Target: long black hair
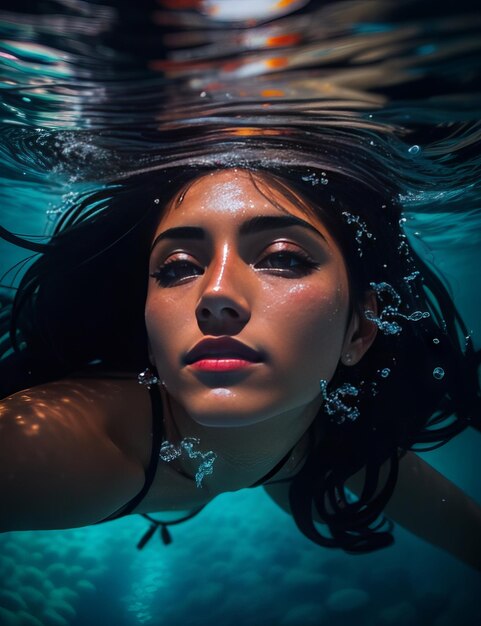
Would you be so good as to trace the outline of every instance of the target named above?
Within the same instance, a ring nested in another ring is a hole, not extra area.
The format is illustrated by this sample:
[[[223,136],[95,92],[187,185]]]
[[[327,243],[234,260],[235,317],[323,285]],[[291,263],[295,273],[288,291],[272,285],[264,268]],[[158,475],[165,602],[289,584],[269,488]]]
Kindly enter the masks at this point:
[[[12,372],[3,394],[66,375],[100,361],[103,367],[140,371],[148,362],[144,307],[147,288],[149,243],[168,200],[201,174],[221,168],[238,167],[248,169],[261,192],[269,193],[262,181],[275,185],[285,195],[294,192],[303,198],[305,211],[316,212],[339,244],[348,268],[352,306],[379,326],[378,336],[365,357],[354,367],[339,365],[333,379],[322,390],[325,398],[317,422],[323,434],[290,486],[290,501],[295,521],[302,532],[319,545],[340,547],[349,552],[361,552],[388,545],[393,538],[378,520],[395,487],[400,453],[417,445],[443,443],[479,418],[480,396],[477,369],[479,359],[468,332],[440,275],[416,254],[405,232],[402,196],[415,190],[433,188],[446,178],[453,179],[448,164],[421,156],[414,161],[407,145],[388,131],[376,134],[371,128],[325,125],[307,126],[301,121],[288,127],[222,127],[193,127],[174,144],[169,141],[144,170],[130,171],[98,192],[87,194],[59,218],[50,240],[43,245],[23,240],[2,229],[0,235],[14,243],[40,254],[24,274],[11,307],[8,338],[4,337],[4,371]],[[355,502],[346,490],[347,479],[364,468],[364,488]],[[362,310],[367,291],[376,292],[379,313]],[[312,504],[330,529],[328,535],[321,533],[312,520]],[[379,470],[388,461],[388,478],[380,485]]]

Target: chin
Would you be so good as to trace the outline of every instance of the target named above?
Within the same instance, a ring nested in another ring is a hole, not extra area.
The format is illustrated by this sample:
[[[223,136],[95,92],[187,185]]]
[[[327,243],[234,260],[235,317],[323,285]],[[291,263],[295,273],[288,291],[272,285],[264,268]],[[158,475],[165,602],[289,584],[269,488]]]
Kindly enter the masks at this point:
[[[191,403],[188,401],[184,404],[184,408],[191,418],[200,425],[207,427],[237,427],[250,426],[261,422],[278,413],[272,405],[266,406],[254,406],[252,402],[245,403],[245,398],[239,398],[237,394],[232,390],[227,388],[217,388],[209,390],[208,397]]]

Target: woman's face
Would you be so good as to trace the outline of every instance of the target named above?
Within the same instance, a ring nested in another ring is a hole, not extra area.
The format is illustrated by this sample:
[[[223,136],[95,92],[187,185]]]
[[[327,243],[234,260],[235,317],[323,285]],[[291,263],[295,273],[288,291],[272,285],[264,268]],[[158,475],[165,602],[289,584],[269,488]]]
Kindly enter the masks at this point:
[[[347,271],[339,249],[322,223],[313,217],[309,217],[258,174],[254,175],[266,195],[259,192],[247,171],[228,169],[204,175],[193,183],[179,204],[171,203],[157,228],[150,260],[150,277],[145,313],[151,356],[168,391],[196,422],[203,425],[233,426],[254,424],[292,410],[301,410],[320,396],[319,380],[331,378],[339,362],[344,345],[349,306]]]

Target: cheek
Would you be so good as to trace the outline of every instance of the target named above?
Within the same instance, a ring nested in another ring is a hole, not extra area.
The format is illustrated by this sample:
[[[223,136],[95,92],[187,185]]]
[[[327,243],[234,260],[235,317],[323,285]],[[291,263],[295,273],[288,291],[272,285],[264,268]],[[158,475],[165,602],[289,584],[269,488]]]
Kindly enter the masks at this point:
[[[165,297],[159,298],[153,293],[149,293],[146,301],[145,312],[145,322],[150,345],[153,352],[154,359],[158,367],[161,367],[161,362],[168,360],[176,339],[182,336],[182,331],[186,326],[186,307],[179,307],[179,303],[172,297]]]
[[[344,339],[348,302],[343,288],[335,283],[330,287],[326,285],[297,285],[290,288],[276,304],[264,312],[266,323],[266,330],[275,328],[279,339],[279,347],[287,366],[302,363],[302,369],[306,371],[313,369],[320,375],[331,377],[339,360]]]

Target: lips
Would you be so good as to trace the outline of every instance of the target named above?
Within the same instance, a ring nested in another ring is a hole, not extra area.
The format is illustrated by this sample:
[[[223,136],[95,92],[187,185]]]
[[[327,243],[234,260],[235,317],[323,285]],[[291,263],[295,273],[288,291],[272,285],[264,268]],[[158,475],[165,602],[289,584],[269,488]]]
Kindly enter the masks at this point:
[[[190,365],[199,361],[210,360],[229,360],[229,359],[256,363],[263,360],[261,353],[251,348],[245,344],[232,338],[226,337],[224,338],[204,339],[197,343],[192,350],[187,353],[184,359],[185,365]]]

